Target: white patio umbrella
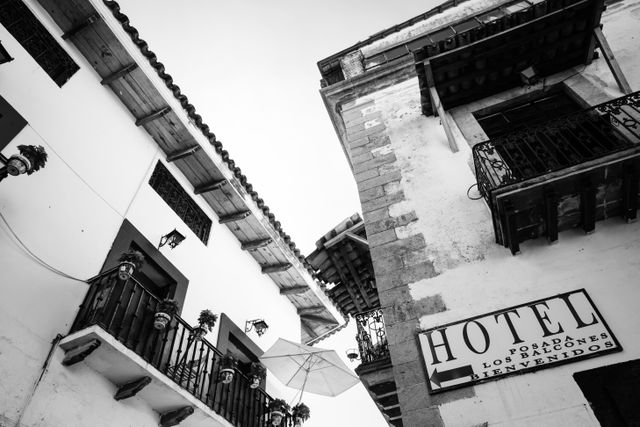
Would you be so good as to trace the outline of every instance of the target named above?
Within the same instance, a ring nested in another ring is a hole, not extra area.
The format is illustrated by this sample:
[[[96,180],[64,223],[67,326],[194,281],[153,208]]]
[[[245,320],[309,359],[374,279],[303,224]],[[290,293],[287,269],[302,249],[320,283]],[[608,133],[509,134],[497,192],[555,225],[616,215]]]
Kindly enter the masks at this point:
[[[260,357],[260,361],[284,384],[295,389],[301,390],[300,399],[305,391],[326,396],[337,396],[359,382],[358,378],[345,364],[334,350],[318,348],[293,342],[280,338],[275,344]]]

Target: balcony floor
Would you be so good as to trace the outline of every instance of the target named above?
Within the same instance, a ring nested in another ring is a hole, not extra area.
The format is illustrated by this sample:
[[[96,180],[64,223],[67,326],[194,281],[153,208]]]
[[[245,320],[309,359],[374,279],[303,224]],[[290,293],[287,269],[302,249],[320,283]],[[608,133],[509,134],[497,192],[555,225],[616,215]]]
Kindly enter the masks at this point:
[[[167,377],[117,340],[99,326],[94,325],[73,333],[61,340],[59,346],[66,352],[97,338],[102,344],[90,354],[83,362],[117,386],[122,385],[146,376],[151,377],[151,383],[141,390],[136,397],[145,401],[154,410],[160,414],[187,406],[194,407],[194,413],[180,423],[180,427],[233,427],[226,420]],[[75,369],[72,365],[67,369]]]

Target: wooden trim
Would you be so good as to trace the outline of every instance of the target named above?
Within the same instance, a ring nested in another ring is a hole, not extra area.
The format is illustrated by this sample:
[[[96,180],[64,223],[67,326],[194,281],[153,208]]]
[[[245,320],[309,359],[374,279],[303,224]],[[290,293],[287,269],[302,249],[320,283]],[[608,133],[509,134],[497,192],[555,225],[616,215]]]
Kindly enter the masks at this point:
[[[76,26],[62,34],[61,39],[66,40],[74,36],[96,22],[101,19],[100,14],[94,13],[82,21]]]
[[[233,213],[228,215],[220,216],[218,222],[221,224],[232,222],[236,221],[241,220],[251,215],[251,212],[248,210],[244,211],[241,211]]]
[[[347,233],[352,233],[354,234],[364,228],[364,221],[361,221],[353,226],[338,234],[334,237],[324,243],[323,245],[325,248],[329,248],[337,244],[343,240]]]
[[[227,179],[223,179],[221,180],[215,181],[201,185],[198,186],[194,188],[194,194],[198,195],[207,192],[209,192],[220,189],[220,188],[228,183]]]
[[[593,33],[609,67],[621,91],[626,94],[632,93],[632,90],[613,53],[600,27],[598,26],[593,29]]]
[[[241,249],[249,251],[258,249],[266,246],[272,243],[274,239],[270,238],[265,239],[252,241],[241,243]]]
[[[147,123],[162,117],[167,114],[171,111],[171,107],[165,107],[161,109],[151,113],[148,115],[136,120],[135,124],[137,125],[135,126],[142,126],[146,124]]]
[[[455,153],[459,150],[453,134],[452,126],[453,125],[451,116],[446,112],[442,104],[434,84],[434,80],[431,67],[429,61],[425,65],[425,70],[427,77],[427,81],[429,85],[429,91],[431,98],[431,103],[432,107],[437,113],[440,118],[441,123],[444,129],[451,151]]]
[[[171,153],[167,155],[166,160],[169,163],[176,161],[176,160],[184,158],[194,154],[201,149],[201,145],[193,145],[195,146],[188,147]]]
[[[263,266],[262,268],[262,272],[263,274],[267,274],[286,271],[292,267],[292,264],[288,263],[283,263],[285,264],[279,264]]]
[[[301,316],[312,314],[317,314],[323,311],[324,311],[325,307],[323,306],[312,306],[308,307],[304,307],[300,308],[297,310],[297,314]]]
[[[323,317],[311,314],[302,314],[301,316],[300,314],[300,319],[309,321],[322,323],[329,324],[336,324],[337,326],[337,323],[331,321]]]
[[[132,63],[109,75],[105,77],[100,81],[101,85],[107,85],[128,74],[138,68],[138,63]]]
[[[349,239],[358,244],[362,247],[368,250],[369,248],[368,240],[355,234],[350,232],[345,232],[345,237],[349,238]]]
[[[301,285],[299,286],[295,286],[287,288],[281,288],[280,290],[280,294],[282,295],[301,294],[306,292],[311,289],[307,286],[305,285]]]

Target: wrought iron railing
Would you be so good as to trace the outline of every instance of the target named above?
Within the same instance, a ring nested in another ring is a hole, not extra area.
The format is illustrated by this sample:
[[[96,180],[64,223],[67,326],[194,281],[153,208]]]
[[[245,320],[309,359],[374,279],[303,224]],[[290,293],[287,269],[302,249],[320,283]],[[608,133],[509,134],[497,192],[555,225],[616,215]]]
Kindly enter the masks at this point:
[[[205,339],[193,340],[193,328],[177,315],[164,330],[159,331],[153,327],[154,316],[159,300],[133,278],[123,281],[118,278],[118,272],[116,268],[90,280],[90,287],[72,327],[72,333],[92,325],[98,325],[173,381],[237,427],[263,427],[269,425],[268,403],[273,399],[261,388],[252,389],[248,378],[236,370],[233,381],[229,384],[223,384],[219,379],[221,353]],[[288,416],[280,425],[285,426],[294,425]]]
[[[491,192],[499,188],[518,183],[613,154],[635,146],[640,143],[640,91],[536,126],[516,131],[474,146],[473,154],[479,193],[490,203]]]
[[[389,350],[383,316],[381,309],[376,309],[366,312],[357,314],[355,317],[357,328],[357,334],[356,338],[360,355],[361,361],[364,364],[387,358],[389,357]]]

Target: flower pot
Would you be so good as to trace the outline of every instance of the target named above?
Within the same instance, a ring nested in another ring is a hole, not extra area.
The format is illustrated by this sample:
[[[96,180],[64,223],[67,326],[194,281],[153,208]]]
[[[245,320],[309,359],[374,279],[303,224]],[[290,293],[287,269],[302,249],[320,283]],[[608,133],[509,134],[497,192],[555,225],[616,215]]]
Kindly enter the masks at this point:
[[[168,324],[171,320],[172,315],[171,317],[169,314],[162,312],[156,312],[154,318],[154,328],[159,330],[163,330]]]
[[[16,154],[17,155],[12,155],[9,159],[7,166],[7,171],[9,175],[16,176],[27,172],[31,167],[31,162],[24,156]]]
[[[133,274],[135,270],[135,264],[125,261],[120,263],[118,271],[118,276],[120,280],[128,280]]]
[[[271,424],[274,426],[279,426],[284,416],[284,413],[279,411],[273,410],[275,411],[271,411]]]
[[[302,426],[304,422],[303,418],[299,417],[295,417],[294,422],[294,427],[302,427]]]
[[[224,384],[228,384],[232,382],[233,381],[234,373],[234,369],[230,369],[226,368],[228,369],[221,369],[220,372],[220,378],[222,383]]]
[[[205,328],[198,326],[193,329],[193,337],[195,341],[199,341],[200,340],[206,335],[207,331]]]
[[[250,387],[251,389],[255,389],[259,387],[261,380],[261,378],[257,376],[252,376],[250,379]]]

